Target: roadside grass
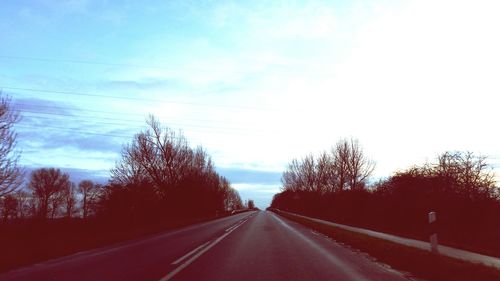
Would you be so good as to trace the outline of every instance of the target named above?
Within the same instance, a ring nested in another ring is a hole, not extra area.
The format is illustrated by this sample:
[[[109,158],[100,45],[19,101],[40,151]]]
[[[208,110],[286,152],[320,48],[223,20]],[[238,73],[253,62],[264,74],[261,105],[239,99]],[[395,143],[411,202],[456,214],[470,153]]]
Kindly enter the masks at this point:
[[[408,247],[384,240],[330,226],[323,225],[313,221],[279,212],[277,212],[279,215],[299,223],[326,235],[336,241],[341,242],[367,253],[378,260],[389,265],[393,268],[402,271],[410,272],[415,277],[433,281],[451,280],[458,281],[479,281],[500,280],[500,270],[485,265],[472,263],[443,256],[433,254],[427,251]]]
[[[65,256],[79,252],[113,245],[130,240],[144,238],[178,228],[224,217],[231,214],[227,214],[223,216],[176,220],[171,219],[154,223],[131,225],[119,225],[95,219],[60,219],[45,221],[28,220],[0,223],[0,273],[21,267]]]

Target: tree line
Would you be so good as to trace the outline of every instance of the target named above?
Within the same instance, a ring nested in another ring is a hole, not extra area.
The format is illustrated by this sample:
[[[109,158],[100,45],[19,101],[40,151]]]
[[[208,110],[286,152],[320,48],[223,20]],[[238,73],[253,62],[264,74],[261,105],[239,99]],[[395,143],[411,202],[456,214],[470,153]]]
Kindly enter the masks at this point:
[[[30,218],[51,219],[64,217],[67,218],[77,217],[86,218],[96,215],[101,198],[105,191],[106,186],[89,180],[83,180],[76,184],[70,181],[69,175],[56,168],[40,168],[35,170],[30,174],[30,178],[25,189],[20,189],[3,196],[0,202],[1,217],[4,222],[10,219],[21,219]]]
[[[310,155],[300,160],[292,160],[282,176],[283,186],[281,192],[274,196],[271,207],[326,219],[341,223],[369,228],[425,240],[430,232],[426,215],[431,211],[437,212],[440,240],[450,245],[483,252],[494,255],[500,255],[498,214],[500,214],[500,190],[496,183],[492,167],[488,165],[486,156],[479,156],[471,152],[445,152],[439,155],[435,161],[396,172],[387,178],[370,183],[369,178],[374,166],[373,162],[366,157],[356,140],[342,139],[329,152],[325,152],[316,157]]]
[[[294,158],[288,165],[282,176],[283,189],[293,191],[308,191],[321,193],[325,193],[341,191],[348,189],[355,190],[365,188],[367,180],[375,168],[375,164],[365,156],[361,147],[358,141],[354,139],[342,139],[329,151],[324,151],[317,157],[311,154],[299,160]]]
[[[2,220],[22,218],[35,218],[44,219],[80,217],[84,218],[93,217],[106,218],[114,221],[143,220],[153,221],[173,217],[187,218],[215,216],[243,208],[243,204],[239,195],[227,179],[217,173],[213,162],[204,147],[191,148],[187,140],[181,132],[176,132],[165,126],[151,115],[147,121],[147,128],[134,136],[131,142],[123,146],[121,158],[111,171],[111,178],[107,184],[100,184],[87,179],[76,184],[71,181],[69,175],[56,168],[40,168],[31,172],[27,183],[23,182],[24,174],[18,163],[20,154],[15,148],[17,136],[12,127],[21,119],[19,113],[12,108],[11,99],[0,94],[0,213]]]
[[[218,174],[210,157],[202,147],[191,148],[183,135],[163,126],[151,115],[147,122],[148,128],[144,131],[136,134],[131,143],[123,146],[121,159],[111,171],[111,179],[108,191],[104,197],[101,212],[105,215],[115,216],[121,213],[130,213],[133,217],[137,216],[150,218],[170,216],[174,214],[178,217],[197,217],[207,215],[212,215],[243,208],[243,204],[239,195],[226,178]]]
[[[19,113],[12,107],[10,99],[0,94],[0,250],[0,272],[8,269],[70,254],[79,251],[99,247],[149,234],[247,210],[241,200],[240,196],[227,179],[217,173],[213,161],[203,147],[191,148],[181,132],[175,132],[162,124],[153,117],[148,118],[146,129],[136,134],[129,143],[123,146],[121,156],[110,172],[110,180],[104,184],[85,179],[77,183],[72,182],[68,173],[54,167],[41,167],[27,174],[19,164],[20,151],[16,149],[16,134],[13,127],[20,119]],[[246,205],[252,209],[253,201],[249,200]]]

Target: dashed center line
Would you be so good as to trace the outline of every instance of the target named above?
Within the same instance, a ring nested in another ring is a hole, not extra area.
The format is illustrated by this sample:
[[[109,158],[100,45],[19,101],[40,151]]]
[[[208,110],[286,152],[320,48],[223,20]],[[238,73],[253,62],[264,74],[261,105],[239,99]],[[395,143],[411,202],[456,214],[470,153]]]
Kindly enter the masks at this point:
[[[181,271],[188,266],[202,255],[209,250],[226,237],[232,232],[247,221],[250,216],[245,219],[239,221],[234,225],[225,230],[224,234],[214,240],[206,242],[206,243],[199,246],[193,250],[183,256],[172,263],[172,265],[176,265],[180,263],[180,265],[161,279],[159,281],[166,281],[170,280],[177,274]]]
[[[172,263],[172,265],[175,265],[181,262],[199,250],[204,247],[211,242],[209,241],[205,243],[196,248],[180,258]]]

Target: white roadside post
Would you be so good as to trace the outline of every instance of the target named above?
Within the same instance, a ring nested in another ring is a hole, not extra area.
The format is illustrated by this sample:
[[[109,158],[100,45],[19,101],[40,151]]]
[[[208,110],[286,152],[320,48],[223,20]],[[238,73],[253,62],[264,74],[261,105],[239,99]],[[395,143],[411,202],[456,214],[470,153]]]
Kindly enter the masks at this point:
[[[431,233],[430,236],[431,252],[434,254],[438,254],[438,240],[436,224],[436,213],[433,211],[428,213],[428,215]]]

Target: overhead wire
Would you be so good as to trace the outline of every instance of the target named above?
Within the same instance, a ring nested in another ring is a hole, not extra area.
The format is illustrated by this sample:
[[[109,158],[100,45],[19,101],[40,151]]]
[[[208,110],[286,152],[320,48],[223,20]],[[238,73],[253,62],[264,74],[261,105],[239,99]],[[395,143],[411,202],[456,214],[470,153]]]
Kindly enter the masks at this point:
[[[114,116],[117,112],[106,111],[89,109],[75,108],[67,108],[59,106],[32,104],[17,102],[14,99],[15,105],[16,106],[30,107],[45,108],[52,109],[66,111],[80,111],[96,113],[113,114]],[[129,117],[131,115],[144,117],[144,115],[143,114],[126,112]]]
[[[80,64],[98,65],[111,66],[122,67],[143,68],[164,69],[168,69],[166,67],[162,66],[148,65],[134,64],[120,63],[106,62],[89,60],[69,59],[45,58],[38,57],[18,56],[14,56],[0,55],[0,59],[19,60],[27,60],[45,62],[73,63]]]
[[[67,95],[93,97],[108,99],[112,99],[147,102],[197,106],[252,110],[266,110],[273,111],[277,108],[272,108],[252,107],[236,105],[227,105],[192,102],[172,101],[150,98],[115,96],[84,92],[66,91],[47,89],[39,89],[22,87],[4,86],[0,85],[0,89],[5,89],[19,91]],[[78,122],[90,122],[105,125],[113,125],[126,126],[130,127],[131,123],[139,124],[140,122],[136,120],[98,116],[100,117],[94,117],[58,112],[45,112],[33,110],[21,109],[24,112],[38,115],[36,116],[27,116],[32,118],[51,119],[45,116],[39,116],[39,114],[70,118]],[[148,68],[168,69],[174,71],[178,71],[178,68],[174,70],[163,66],[118,63],[75,59],[60,59],[19,56],[14,56],[0,55],[0,59],[21,60],[29,60],[47,62],[71,63],[112,66],[121,67]],[[243,130],[248,133],[248,129],[224,127],[206,126],[189,125],[177,123],[171,123],[168,125],[176,125],[181,127],[196,128],[213,131],[213,129],[226,130],[226,133],[234,133],[234,131]],[[58,127],[44,124],[44,127],[61,130],[68,130],[97,135],[120,137],[130,137],[130,136],[102,133],[90,131],[84,131],[79,128]],[[114,112],[108,112],[96,110],[84,109],[78,109],[75,111],[81,111],[108,114],[117,114]],[[18,126],[29,128],[34,128],[27,124],[18,124]],[[101,120],[107,120],[123,122],[127,123],[102,122]],[[34,105],[37,107],[51,108],[52,106]],[[135,115],[139,116],[140,114],[127,113],[127,115]],[[56,109],[69,110],[61,107]],[[188,71],[198,71],[193,68]],[[72,112],[76,109],[68,109]],[[199,120],[205,122],[207,120]],[[79,118],[85,118],[84,120]],[[145,124],[141,122],[141,125]],[[35,106],[29,105],[31,107]]]
[[[149,65],[145,64],[123,63],[119,63],[107,61],[90,60],[78,59],[64,59],[52,58],[40,57],[24,56],[4,55],[0,55],[0,59],[15,60],[26,60],[42,62],[70,63],[78,64],[95,65],[105,66],[120,67],[136,68],[157,69],[161,69],[165,70],[178,72],[179,71],[186,71],[207,72],[208,70],[203,68],[187,67],[180,67],[176,66],[175,68],[162,65]],[[230,70],[210,69],[211,72],[218,72],[225,73],[229,72],[233,73],[246,74],[247,72],[235,70],[234,69]]]
[[[0,59],[12,61],[22,61],[20,60],[47,63],[55,63],[78,64],[105,66],[127,68],[152,69],[159,69],[171,72],[195,72],[226,73],[248,75],[248,71],[233,69],[226,69],[228,70],[213,67],[212,65],[210,69],[200,67],[186,66],[174,66],[176,67],[161,65],[156,65],[137,63],[121,63],[109,61],[104,61],[88,59],[59,58],[38,57],[30,56],[6,55],[0,55]],[[275,64],[273,65],[286,66],[281,70],[286,70],[292,73],[292,69],[289,64]],[[303,67],[299,67],[300,71],[303,72]],[[251,59],[255,62],[255,57]],[[281,76],[285,74],[277,74]]]
[[[132,132],[130,135],[111,133],[98,132],[94,131],[82,130],[79,128],[75,128],[63,127],[48,125],[44,125],[43,128],[29,125],[25,124],[17,124],[14,126],[30,129],[39,129],[41,130],[45,128],[49,128],[57,131],[64,132],[76,132],[81,133],[80,136],[91,135],[110,137],[125,139],[128,141],[132,140],[134,136],[140,132]],[[188,138],[187,136],[183,136],[184,139],[191,143],[206,143],[198,138]],[[178,139],[180,137],[173,137],[174,139]]]
[[[124,126],[131,129],[135,128],[140,129],[138,128],[144,127],[145,124],[139,125],[130,126],[129,124],[125,123],[106,122],[91,120],[74,119],[70,121],[72,121],[94,125],[93,124],[107,125]],[[29,115],[28,115],[23,115],[23,117],[27,117],[35,119],[39,119],[55,121],[53,120],[55,119],[47,116]],[[64,120],[67,122],[70,120]]]
[[[49,125],[45,125],[42,127],[33,126],[28,124],[16,124],[15,127],[20,127],[32,129],[40,129],[49,128],[64,131],[75,131],[80,132],[86,134],[97,135],[111,137],[130,138],[134,134],[128,135],[123,134],[106,133],[91,131],[82,130],[79,128],[62,127]]]
[[[55,90],[39,89],[19,87],[14,87],[10,86],[0,85],[0,89],[4,89],[35,92],[44,93],[61,94],[79,96],[95,97],[104,98],[123,100],[140,101],[144,102],[161,103],[174,104],[183,105],[187,105],[215,107],[236,109],[255,110],[275,111],[278,109],[270,108],[262,108],[241,106],[229,105],[212,104],[204,103],[188,102],[170,101],[157,99],[132,97],[114,96],[105,95],[88,93],[69,91],[61,91]]]
[[[150,65],[144,64],[122,63],[111,62],[83,59],[66,59],[28,56],[8,55],[0,55],[0,59],[15,60],[27,60],[43,62],[71,63],[78,64],[100,65],[120,67],[139,68],[143,68],[164,69],[176,72],[180,71],[219,72],[226,72],[246,74],[248,73],[244,71],[239,71],[232,69],[228,71],[221,71],[213,68],[209,70],[205,69],[189,67],[167,67],[163,65]],[[114,99],[132,100],[180,104],[206,106],[223,107],[256,110],[266,110],[275,111],[280,109],[278,108],[250,107],[249,106],[227,105],[207,104],[199,103],[183,102],[167,101],[155,99],[138,98],[130,97],[120,97],[104,95],[100,95],[91,93],[81,93],[70,91],[66,91],[42,89],[37,89],[21,87],[5,86],[0,86],[0,90],[2,88],[13,90],[30,91],[34,92],[53,93],[84,96],[98,97],[102,97]]]
[[[57,106],[40,105],[36,104],[30,104],[17,102],[13,105],[19,110],[24,111],[28,111],[33,109],[31,108],[39,109],[37,108],[58,110],[61,111],[82,112],[99,113],[111,115],[117,115],[118,112],[105,111],[80,108],[73,108],[75,107],[68,108]],[[223,123],[227,125],[227,120],[223,121],[210,119],[201,119],[183,118],[183,120],[195,122]],[[142,120],[146,120],[147,114],[143,114],[127,112],[122,115],[131,116],[138,116],[142,117]],[[113,120],[118,120],[130,122],[140,122],[137,120],[125,119],[121,118],[99,117],[100,118],[108,119]],[[48,112],[46,111],[36,111],[42,113]],[[85,117],[86,118],[90,117],[87,114]],[[233,122],[231,124],[238,125]],[[64,112],[59,114],[65,114]],[[73,114],[68,114],[69,115],[75,115]]]
[[[73,118],[74,121],[92,123],[90,122],[105,125],[109,125],[126,126],[130,127],[130,123],[137,124],[136,127],[143,127],[145,123],[135,120],[127,120],[116,118],[103,117],[97,118],[87,116],[61,113],[47,112],[25,110],[22,112],[33,114],[38,114],[49,115],[68,118]],[[174,122],[170,122],[166,124],[170,127],[177,127],[181,129],[187,129],[191,128],[200,129],[210,132],[229,134],[238,133],[246,133],[250,130],[244,128],[240,128],[222,127],[201,125],[185,124]],[[27,117],[47,119],[48,120],[54,120],[44,116],[27,115]],[[106,122],[99,121],[101,119],[115,121],[126,121],[126,123]],[[252,130],[252,132],[260,134],[266,132],[262,130]],[[188,131],[192,131],[191,129]]]

